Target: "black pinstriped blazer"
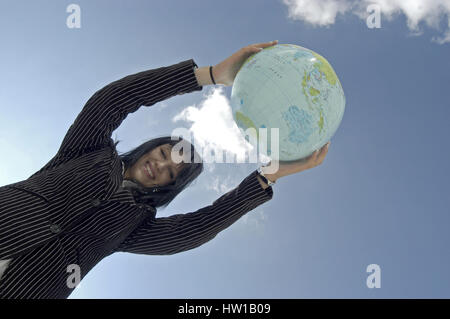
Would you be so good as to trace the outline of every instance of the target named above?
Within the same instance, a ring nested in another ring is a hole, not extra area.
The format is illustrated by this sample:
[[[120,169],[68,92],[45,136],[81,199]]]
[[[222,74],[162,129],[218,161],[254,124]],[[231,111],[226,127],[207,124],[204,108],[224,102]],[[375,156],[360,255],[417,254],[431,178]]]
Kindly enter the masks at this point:
[[[80,266],[82,278],[101,260],[115,252],[126,252],[153,255],[169,255],[195,248],[209,241],[248,212],[272,198],[273,194],[272,188],[262,189],[254,171],[234,189],[223,195],[212,204],[193,212],[157,218],[155,207],[137,204],[130,191],[120,188],[123,180],[123,167],[111,137],[112,133],[130,113],[135,112],[142,105],[149,106],[176,95],[202,90],[195,77],[194,69],[198,65],[191,59],[176,64],[130,75],[111,83],[98,91],[90,98],[68,131],[56,155],[42,168],[26,180],[0,187],[0,259],[12,259],[0,282],[0,298],[67,298],[73,290],[67,286],[67,265],[76,264]]]

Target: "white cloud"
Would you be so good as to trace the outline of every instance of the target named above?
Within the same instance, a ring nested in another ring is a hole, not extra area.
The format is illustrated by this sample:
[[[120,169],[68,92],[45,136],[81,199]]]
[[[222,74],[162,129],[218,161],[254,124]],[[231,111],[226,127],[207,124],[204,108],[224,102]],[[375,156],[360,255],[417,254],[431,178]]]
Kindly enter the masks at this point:
[[[169,104],[165,101],[162,101],[158,103],[159,108],[156,109],[160,110],[165,109],[168,105]]]
[[[336,16],[339,14],[343,14],[350,9],[350,3],[345,0],[283,0],[283,3],[288,6],[289,12],[289,18],[302,20],[314,25],[325,26],[335,23]]]
[[[236,187],[239,183],[240,182],[235,180],[230,176],[232,175],[224,176],[216,176],[218,175],[214,176],[211,182],[206,185],[206,189],[213,190],[218,194],[222,195]]]
[[[238,160],[242,162],[249,161],[244,156],[251,154],[256,150],[245,140],[233,118],[230,104],[221,87],[211,89],[206,95],[206,98],[201,102],[199,107],[193,106],[188,106],[173,118],[173,122],[182,120],[190,123],[189,129],[193,136],[193,143],[206,163],[219,162],[214,160],[211,155],[211,160],[207,159],[208,154],[214,154],[211,151],[218,153],[222,149],[224,155],[229,155],[235,164]],[[224,162],[228,157],[224,157]]]
[[[440,44],[448,43],[450,42],[450,18],[448,23],[449,27],[449,30],[446,31],[443,36],[434,37],[433,36],[432,41],[436,42]]]
[[[255,155],[256,150],[252,145],[247,142],[238,127],[233,118],[230,102],[225,95],[222,87],[212,87],[207,91],[198,105],[188,106],[181,111],[172,118],[172,122],[184,121],[188,123],[187,127],[193,139],[190,141],[202,157],[205,169],[211,175],[201,187],[204,190],[213,191],[218,195],[222,195],[234,188],[242,181],[241,175],[244,171],[234,165],[233,170],[233,174],[216,166],[220,163],[210,156],[209,160],[205,157],[213,151],[216,152],[222,150],[225,156],[223,162],[226,163],[227,155],[230,159],[230,163],[249,163],[249,156]],[[269,159],[261,155],[261,161],[264,162]]]
[[[247,235],[249,230],[258,231],[263,231],[264,229],[264,225],[266,224],[267,216],[264,210],[260,209],[256,209],[250,212],[249,212],[243,216],[239,219],[238,224],[244,225],[245,229],[245,232]]]
[[[209,173],[213,173],[215,170],[215,165],[213,164],[205,164],[204,166],[208,172]]]
[[[379,6],[382,16],[390,20],[402,13],[406,18],[408,27],[412,33],[417,35],[422,33],[420,26],[424,24],[434,29],[441,31],[443,35],[432,37],[433,41],[441,44],[450,42],[450,0],[365,0],[361,1],[349,0],[283,0],[283,3],[288,6],[289,14],[289,18],[302,20],[313,25],[322,26],[328,26],[335,23],[337,15],[352,12],[362,19],[366,19],[369,14],[365,9],[371,4],[375,4]],[[446,19],[446,25],[444,30],[440,30],[440,23],[442,19]]]

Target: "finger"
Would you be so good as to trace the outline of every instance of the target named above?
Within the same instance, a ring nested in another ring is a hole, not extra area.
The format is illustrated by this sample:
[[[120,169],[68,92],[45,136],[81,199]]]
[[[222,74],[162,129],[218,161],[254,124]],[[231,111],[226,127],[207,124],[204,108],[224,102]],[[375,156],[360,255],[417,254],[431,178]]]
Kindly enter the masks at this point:
[[[324,159],[328,151],[328,150],[330,143],[329,141],[328,143],[323,146],[320,151],[320,155],[319,153],[317,160],[320,162],[322,162]]]
[[[252,47],[263,48],[268,47],[274,45],[278,43],[278,40],[276,40],[274,41],[266,42],[262,43],[258,43],[250,45]]]
[[[324,149],[326,149],[326,143],[325,145],[318,149],[313,152],[308,159],[308,162],[314,163],[315,162],[319,161],[319,160],[323,153]]]
[[[317,150],[315,150],[307,159],[306,157],[306,162],[310,163],[315,162],[319,153],[319,149]]]

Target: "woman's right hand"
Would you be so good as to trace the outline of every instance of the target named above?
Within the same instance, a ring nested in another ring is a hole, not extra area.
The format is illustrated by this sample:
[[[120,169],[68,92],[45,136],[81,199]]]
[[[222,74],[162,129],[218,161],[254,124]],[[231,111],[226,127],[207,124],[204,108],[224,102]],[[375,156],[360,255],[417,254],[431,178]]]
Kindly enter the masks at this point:
[[[214,66],[212,71],[216,84],[221,84],[225,86],[229,86],[233,85],[234,80],[237,74],[241,67],[247,59],[249,57],[254,54],[259,52],[263,49],[277,44],[278,40],[268,42],[251,44],[244,47],[237,51],[229,57]]]
[[[278,162],[279,166],[277,171],[273,173],[265,173],[270,169],[263,167],[261,169],[264,174],[270,181],[274,182],[278,179],[282,177],[303,171],[317,166],[321,164],[325,158],[327,154],[329,146],[331,142],[329,142],[320,149],[315,151],[314,153],[307,157],[299,160],[287,162]],[[272,166],[274,163],[270,162],[268,166]]]

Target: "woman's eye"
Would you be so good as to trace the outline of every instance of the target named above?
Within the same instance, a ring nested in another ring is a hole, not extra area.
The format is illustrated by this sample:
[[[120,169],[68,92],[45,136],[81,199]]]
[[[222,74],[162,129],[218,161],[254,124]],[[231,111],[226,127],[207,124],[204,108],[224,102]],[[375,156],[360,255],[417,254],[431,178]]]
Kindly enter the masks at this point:
[[[161,153],[164,159],[166,159],[166,157],[162,149],[161,148]]]

